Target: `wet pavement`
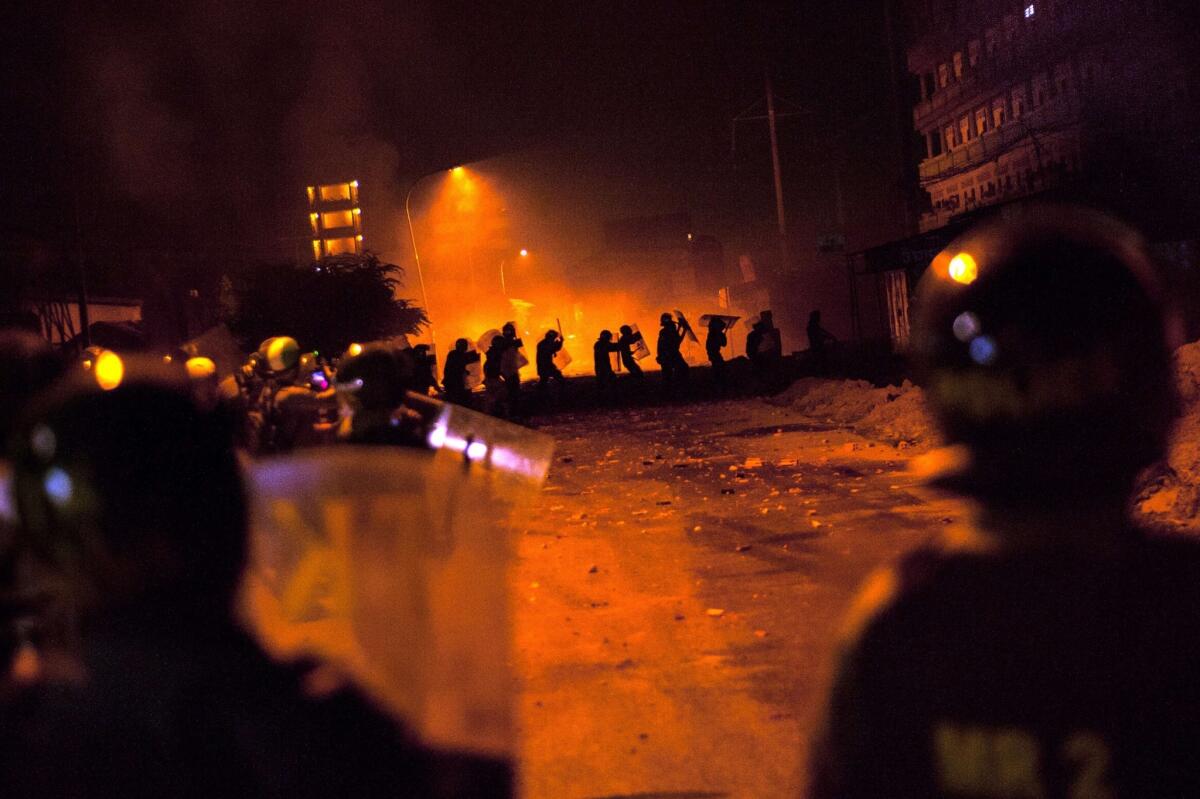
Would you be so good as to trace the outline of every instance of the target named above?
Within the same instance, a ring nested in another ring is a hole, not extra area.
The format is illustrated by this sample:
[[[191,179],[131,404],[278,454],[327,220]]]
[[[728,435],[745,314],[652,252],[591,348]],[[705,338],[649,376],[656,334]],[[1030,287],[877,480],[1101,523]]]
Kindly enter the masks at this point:
[[[919,486],[905,470],[911,453],[752,399],[682,406],[572,414],[545,420],[538,426],[558,439],[555,463],[539,504],[513,530],[518,553],[514,575],[515,667],[519,680],[520,762],[524,797],[795,797],[803,784],[806,753],[842,614],[858,583],[875,567],[927,539],[965,512],[962,507]]]

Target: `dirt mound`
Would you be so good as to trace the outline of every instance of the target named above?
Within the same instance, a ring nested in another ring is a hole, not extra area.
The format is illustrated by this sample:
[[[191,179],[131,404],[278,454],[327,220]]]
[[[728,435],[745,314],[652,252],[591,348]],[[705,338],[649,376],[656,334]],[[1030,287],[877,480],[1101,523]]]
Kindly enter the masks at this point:
[[[1138,494],[1137,509],[1145,522],[1179,531],[1200,534],[1200,521],[1197,517],[1197,511],[1200,507],[1200,341],[1183,345],[1175,353],[1176,383],[1181,402],[1181,416],[1174,430],[1166,462],[1150,469],[1143,478]]]
[[[835,380],[805,377],[770,401],[811,418],[846,426],[861,434],[892,443],[913,446],[935,446],[938,441],[938,433],[927,408],[922,390],[906,380],[902,385],[877,388],[863,380]],[[1142,522],[1158,527],[1200,535],[1200,391],[1200,340],[1180,347],[1175,354],[1177,388],[1181,401],[1181,416],[1173,433],[1166,460],[1147,470],[1136,491],[1135,511]]]
[[[829,380],[817,378],[806,378],[798,381],[772,400],[809,417],[850,427],[861,434],[881,439],[893,443],[905,442],[910,445],[935,443],[936,433],[926,408],[923,392],[906,379],[902,385],[877,388],[862,380]]]

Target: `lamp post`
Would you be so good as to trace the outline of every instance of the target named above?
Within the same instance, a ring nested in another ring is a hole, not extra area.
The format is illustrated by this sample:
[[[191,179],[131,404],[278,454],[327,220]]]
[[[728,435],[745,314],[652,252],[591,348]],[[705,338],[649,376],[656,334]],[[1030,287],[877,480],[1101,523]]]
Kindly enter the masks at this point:
[[[499,269],[500,271],[500,281],[503,295],[507,297],[506,283],[504,269],[507,259],[507,258],[501,260]],[[527,258],[529,254],[528,248],[521,248],[517,254],[522,258]]]
[[[413,191],[423,180],[447,170],[439,169],[420,176],[413,181],[406,195],[405,202],[405,213],[413,251],[415,265],[417,270],[424,308],[428,319],[432,352],[435,358],[437,354],[435,331],[423,276],[410,208],[410,202]],[[453,174],[461,174],[463,167],[457,166],[449,170]]]

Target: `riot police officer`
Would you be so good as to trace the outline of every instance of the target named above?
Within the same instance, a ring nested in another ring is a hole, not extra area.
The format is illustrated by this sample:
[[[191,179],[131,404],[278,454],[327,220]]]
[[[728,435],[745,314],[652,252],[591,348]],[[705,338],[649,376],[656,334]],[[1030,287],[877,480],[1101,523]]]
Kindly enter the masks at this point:
[[[507,767],[484,759],[429,751],[355,690],[321,675],[310,663],[275,663],[241,627],[234,607],[248,549],[247,502],[227,416],[200,408],[191,398],[182,370],[128,362],[101,385],[85,372],[59,385],[35,405],[13,438],[10,450],[26,592],[59,594],[72,607],[78,630],[73,644],[79,673],[47,684],[18,707],[0,707],[0,778],[6,796],[372,796],[509,795]]]
[[[1126,515],[1131,488],[1139,471],[1163,456],[1176,407],[1171,364],[1173,319],[1165,292],[1137,234],[1109,217],[1074,209],[1037,206],[1020,215],[984,224],[955,241],[933,261],[918,290],[912,344],[918,373],[948,445],[938,482],[968,497],[977,509],[972,523],[937,543],[923,547],[869,579],[851,615],[822,733],[813,751],[811,796],[831,796],[1196,796],[1200,785],[1200,542],[1151,536],[1135,527]]]

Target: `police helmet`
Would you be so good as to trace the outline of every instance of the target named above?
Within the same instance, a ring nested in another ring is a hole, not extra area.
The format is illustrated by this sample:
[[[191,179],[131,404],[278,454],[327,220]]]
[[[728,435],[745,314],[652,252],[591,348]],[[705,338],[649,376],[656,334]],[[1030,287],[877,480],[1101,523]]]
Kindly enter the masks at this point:
[[[911,345],[918,376],[947,441],[965,454],[959,469],[942,478],[966,493],[985,498],[1045,500],[1097,491],[1126,492],[1137,471],[1162,456],[1176,409],[1171,358],[1177,324],[1165,301],[1163,286],[1138,234],[1117,220],[1093,211],[1059,206],[1034,206],[1023,213],[985,222],[954,241],[934,259],[918,287]]]
[[[191,604],[210,602],[228,607],[236,590],[246,556],[246,502],[228,415],[202,409],[194,399],[183,364],[164,364],[160,358],[124,358],[108,352],[113,361],[97,361],[92,370],[70,373],[32,404],[10,441],[8,453],[13,465],[12,485],[21,540],[45,566],[104,606],[179,599]]]
[[[364,409],[383,410],[395,409],[403,403],[406,393],[412,385],[415,371],[412,355],[406,350],[398,350],[384,346],[366,346],[359,355],[346,359],[339,368],[336,380],[336,388],[341,393],[354,398],[359,407]]]
[[[261,361],[271,373],[279,374],[297,366],[301,355],[300,348],[295,339],[287,336],[275,336],[265,340],[260,344],[258,351]]]

